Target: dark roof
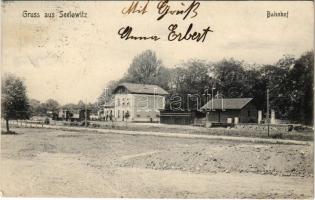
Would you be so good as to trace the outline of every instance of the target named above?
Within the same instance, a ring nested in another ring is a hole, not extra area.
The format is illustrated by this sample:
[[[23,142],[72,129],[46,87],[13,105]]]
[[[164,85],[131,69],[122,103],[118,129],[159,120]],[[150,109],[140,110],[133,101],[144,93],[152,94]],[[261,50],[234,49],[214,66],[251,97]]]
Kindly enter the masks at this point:
[[[157,85],[140,84],[128,83],[121,83],[115,88],[114,92],[115,94],[117,90],[122,87],[126,88],[130,93],[135,94],[153,94],[166,95],[169,93]]]
[[[253,98],[223,98],[223,109],[241,109],[246,106],[249,102],[253,100]],[[202,110],[217,109],[222,109],[222,99],[220,98],[218,99],[213,99],[213,109],[212,106],[212,101],[211,99],[208,103],[201,107]]]

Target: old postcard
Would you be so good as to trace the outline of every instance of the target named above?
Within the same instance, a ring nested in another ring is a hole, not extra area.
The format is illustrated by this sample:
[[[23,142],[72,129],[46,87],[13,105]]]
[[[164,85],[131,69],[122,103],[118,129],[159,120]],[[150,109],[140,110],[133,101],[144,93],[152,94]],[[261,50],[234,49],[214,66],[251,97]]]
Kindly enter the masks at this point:
[[[150,0],[144,1],[2,1],[1,14],[1,153],[0,190],[3,197],[173,198],[193,198],[310,199],[314,198],[314,145],[313,141],[314,103],[314,1],[190,1]]]

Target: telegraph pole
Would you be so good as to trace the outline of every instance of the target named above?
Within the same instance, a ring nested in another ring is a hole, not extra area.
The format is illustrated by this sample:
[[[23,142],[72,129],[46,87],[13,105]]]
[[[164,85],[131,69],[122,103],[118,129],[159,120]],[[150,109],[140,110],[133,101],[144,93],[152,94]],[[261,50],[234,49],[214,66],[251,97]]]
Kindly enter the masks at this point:
[[[84,108],[85,106],[85,113],[84,111],[85,119],[85,127],[87,127],[87,107],[86,103],[87,105],[87,99],[84,105],[85,105]]]
[[[267,114],[266,112],[267,124],[268,136],[269,138],[270,126],[269,111],[270,110],[269,99],[269,89],[267,89]]]
[[[211,103],[211,110],[215,110],[213,108],[213,103],[214,97],[213,99],[214,93],[214,89],[215,89],[214,85],[212,85],[212,89],[211,100],[212,98]]]
[[[222,95],[222,111],[225,111],[224,106],[224,97]]]

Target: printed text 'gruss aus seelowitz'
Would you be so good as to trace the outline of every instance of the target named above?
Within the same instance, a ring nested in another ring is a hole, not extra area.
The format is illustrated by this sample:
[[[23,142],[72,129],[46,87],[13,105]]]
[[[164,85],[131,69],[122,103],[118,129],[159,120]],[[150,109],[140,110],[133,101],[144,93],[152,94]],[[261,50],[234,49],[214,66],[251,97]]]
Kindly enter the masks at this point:
[[[25,18],[41,18],[42,16],[45,18],[51,18],[51,19],[56,17],[63,18],[86,18],[88,17],[88,13],[84,11],[63,11],[63,10],[56,12],[44,12],[42,13],[38,12],[34,12],[26,10],[25,9],[22,13],[22,17]]]

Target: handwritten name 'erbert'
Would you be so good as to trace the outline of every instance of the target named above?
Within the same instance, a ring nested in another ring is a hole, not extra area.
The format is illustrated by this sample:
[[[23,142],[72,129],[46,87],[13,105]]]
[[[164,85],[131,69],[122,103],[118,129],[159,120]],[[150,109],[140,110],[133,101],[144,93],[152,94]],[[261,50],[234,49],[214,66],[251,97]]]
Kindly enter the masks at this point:
[[[185,40],[194,40],[197,42],[202,41],[200,42],[204,42],[208,33],[208,32],[212,32],[214,31],[210,29],[210,26],[209,26],[201,31],[203,32],[192,32],[193,24],[191,23],[184,34],[180,33],[177,33],[176,30],[178,26],[177,24],[171,24],[168,28],[168,29],[170,32],[168,36],[168,40],[170,41],[174,41],[176,40],[180,41]]]

